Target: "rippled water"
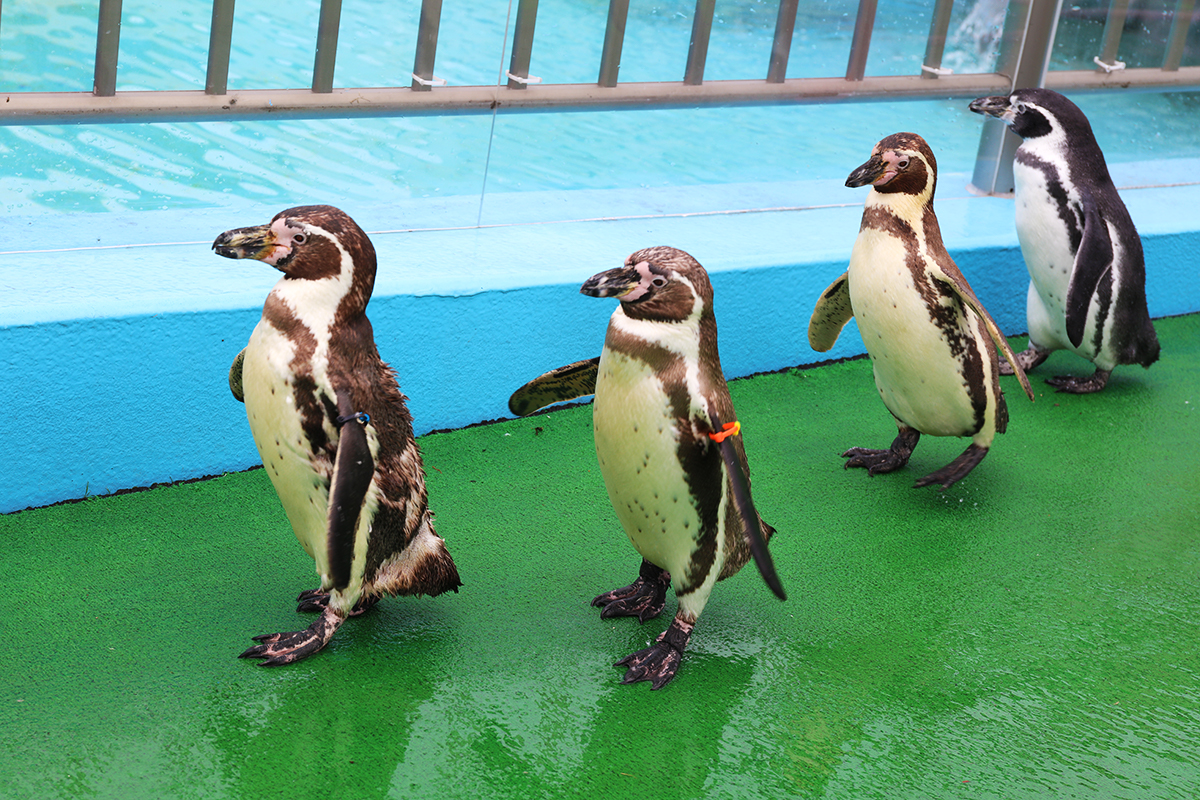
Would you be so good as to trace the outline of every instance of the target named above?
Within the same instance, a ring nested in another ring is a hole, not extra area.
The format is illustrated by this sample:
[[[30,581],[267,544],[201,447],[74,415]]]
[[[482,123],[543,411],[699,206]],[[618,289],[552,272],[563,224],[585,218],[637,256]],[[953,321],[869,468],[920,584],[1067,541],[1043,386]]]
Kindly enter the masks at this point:
[[[916,129],[933,143],[944,171],[970,171],[981,122],[958,101],[766,108],[499,115],[436,117],[346,120],[0,127],[0,204],[8,215],[157,210],[323,201],[347,204],[478,194],[490,192],[633,188],[844,177],[877,139],[898,129]],[[96,22],[95,6],[66,0],[7,0],[0,29],[0,91],[87,91],[91,88]],[[162,5],[148,0],[125,0],[118,90],[195,90],[203,87],[210,9],[207,3]],[[297,0],[282,18],[267,0],[238,0],[229,79],[230,88],[296,88],[310,84],[319,1]],[[418,18],[413,5],[344,0],[335,86],[407,85]],[[1141,95],[1081,99],[1089,112],[1114,124],[1096,126],[1110,161],[1195,154],[1200,107],[1186,96]],[[549,82],[594,82],[607,12],[607,0],[564,0],[540,4],[531,72]],[[495,83],[507,63],[506,42],[512,36],[507,4],[496,4],[486,16],[450,0],[444,6],[435,74],[453,85]],[[689,0],[668,0],[630,10],[621,76],[624,81],[680,80],[685,63],[694,4]],[[709,79],[760,78],[765,74],[777,5],[761,0],[718,8],[705,76]],[[844,71],[856,4],[844,0],[802,8],[789,64],[789,77],[836,75]],[[919,68],[932,0],[914,0],[881,7],[867,71],[871,74],[911,74]],[[1003,4],[982,0],[956,8],[945,62],[960,71],[991,69]],[[1076,57],[1068,47],[1058,47],[1059,63]]]

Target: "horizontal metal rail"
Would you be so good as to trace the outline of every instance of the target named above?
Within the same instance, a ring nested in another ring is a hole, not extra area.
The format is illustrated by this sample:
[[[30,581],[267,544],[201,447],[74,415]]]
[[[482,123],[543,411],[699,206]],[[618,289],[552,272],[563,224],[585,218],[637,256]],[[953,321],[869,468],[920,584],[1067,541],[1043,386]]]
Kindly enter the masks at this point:
[[[944,75],[934,82],[918,76],[875,77],[854,82],[838,77],[790,79],[778,84],[760,80],[723,80],[690,85],[679,82],[624,83],[612,89],[594,84],[539,84],[516,90],[503,86],[446,86],[416,93],[408,87],[388,88],[335,89],[324,94],[302,89],[228,91],[226,95],[209,95],[202,91],[127,91],[106,98],[87,93],[0,93],[0,125],[323,118],[492,113],[493,109],[527,112],[613,110],[646,108],[721,107],[974,97],[990,94],[1005,94],[1012,90],[1012,77],[998,73]],[[1111,74],[1089,70],[1048,72],[1044,85],[1059,91],[1200,89],[1200,67],[1183,67],[1170,73],[1156,68],[1125,69]]]

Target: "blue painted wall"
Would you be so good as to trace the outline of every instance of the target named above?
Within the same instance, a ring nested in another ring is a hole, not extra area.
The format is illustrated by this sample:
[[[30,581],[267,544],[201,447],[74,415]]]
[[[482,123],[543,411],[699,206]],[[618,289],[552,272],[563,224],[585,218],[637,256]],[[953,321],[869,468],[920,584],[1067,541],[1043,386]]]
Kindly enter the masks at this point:
[[[692,252],[713,274],[723,367],[730,377],[859,354],[863,345],[850,324],[832,352],[818,355],[807,346],[807,322],[817,295],[845,268],[862,209],[853,206],[692,217],[581,222],[373,236],[380,258],[380,275],[369,311],[380,351],[397,369],[420,433],[507,416],[506,399],[518,385],[550,368],[599,354],[613,301],[582,297],[577,288],[589,275],[614,266],[640,247],[666,243]],[[261,263],[228,261],[212,255],[206,242],[144,248],[2,255],[0,259],[2,384],[11,405],[0,421],[6,461],[0,491],[0,512],[139,486],[247,468],[258,463],[242,406],[231,397],[226,382],[228,364],[248,339],[276,273]],[[1007,333],[1024,331],[1025,272],[1012,227],[1012,203],[996,198],[971,198],[946,175],[937,207],[947,245],[976,291]],[[1143,235],[1148,265],[1148,297],[1154,317],[1200,311],[1200,226],[1193,210],[1200,205],[1200,186],[1127,191],[1126,199]],[[199,226],[210,237],[229,227],[265,222],[275,210],[264,210],[263,219],[223,219],[214,211]]]

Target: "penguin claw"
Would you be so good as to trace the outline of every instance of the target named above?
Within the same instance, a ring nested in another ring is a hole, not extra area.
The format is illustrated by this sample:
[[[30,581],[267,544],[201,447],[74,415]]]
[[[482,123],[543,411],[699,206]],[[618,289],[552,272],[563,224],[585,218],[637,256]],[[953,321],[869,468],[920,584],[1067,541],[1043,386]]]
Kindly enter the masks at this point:
[[[627,666],[627,671],[620,683],[629,684],[644,681],[651,681],[651,690],[660,689],[670,681],[675,675],[682,657],[682,652],[660,642],[650,647],[634,653],[615,663],[614,666]]]
[[[866,468],[870,477],[878,474],[886,474],[902,467],[907,463],[908,458],[900,455],[891,450],[878,450],[863,448],[852,448],[841,455],[849,460],[844,463],[844,468]]]
[[[619,588],[598,596],[592,600],[591,605],[603,608],[600,615],[602,619],[624,616],[635,616],[643,623],[661,614],[665,606],[666,591],[670,584],[670,574],[663,571],[660,579],[647,580],[641,576],[631,585]]]
[[[901,424],[896,438],[888,450],[880,450],[856,447],[845,451],[841,456],[848,459],[843,468],[859,467],[866,468],[870,477],[894,471],[906,465],[920,437],[920,431]]]
[[[644,681],[651,681],[651,690],[660,689],[674,677],[677,671],[694,625],[694,620],[690,622],[682,620],[677,616],[667,630],[649,647],[628,655],[613,665],[626,667],[627,671],[621,683],[628,684]]]
[[[294,663],[319,651],[328,643],[343,620],[327,607],[320,618],[307,628],[301,631],[267,634],[251,637],[260,644],[251,647],[240,654],[238,658],[249,658],[262,659],[258,666],[271,667]]]

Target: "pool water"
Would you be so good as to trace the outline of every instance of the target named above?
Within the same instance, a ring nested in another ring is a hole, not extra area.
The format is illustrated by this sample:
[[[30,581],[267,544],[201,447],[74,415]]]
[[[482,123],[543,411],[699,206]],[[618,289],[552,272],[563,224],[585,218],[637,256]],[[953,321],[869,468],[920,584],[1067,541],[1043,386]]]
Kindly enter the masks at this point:
[[[348,208],[443,198],[469,199],[452,219],[422,218],[418,226],[488,224],[492,209],[512,205],[506,194],[594,190],[610,192],[602,214],[633,213],[631,202],[642,189],[843,179],[881,137],[898,130],[916,130],[934,146],[942,172],[971,172],[982,121],[955,100],[810,106],[393,118],[389,119],[33,126],[0,126],[0,207],[9,216],[224,208],[237,211],[325,201]],[[7,0],[0,29],[0,91],[88,91],[91,85],[96,23],[95,6],[63,0]],[[160,4],[147,0],[125,0],[117,90],[194,90],[203,88],[210,15],[209,4]],[[319,0],[294,1],[283,18],[267,0],[238,0],[229,88],[296,88],[310,84]],[[1198,156],[1199,100],[1188,94],[1081,95],[1110,162]],[[417,5],[344,0],[335,86],[407,85],[416,37]],[[544,0],[540,5],[531,71],[547,82],[595,82],[608,5],[600,0]],[[454,85],[496,84],[505,66],[515,5],[498,4],[485,16],[451,0],[444,4],[435,75]],[[675,81],[683,76],[694,2],[671,0],[630,10],[621,74],[622,81]],[[718,5],[705,78],[712,80],[764,77],[778,5],[764,1]],[[789,77],[833,76],[844,72],[856,4],[844,0],[802,9],[789,63]],[[880,8],[867,74],[911,74],[919,69],[932,1],[913,0]],[[982,0],[956,8],[945,63],[961,71],[991,70],[1004,4]],[[1059,43],[1055,65],[1072,64],[1080,55]],[[1072,20],[1085,39],[1101,22]],[[562,206],[530,213],[550,217],[572,216]]]

